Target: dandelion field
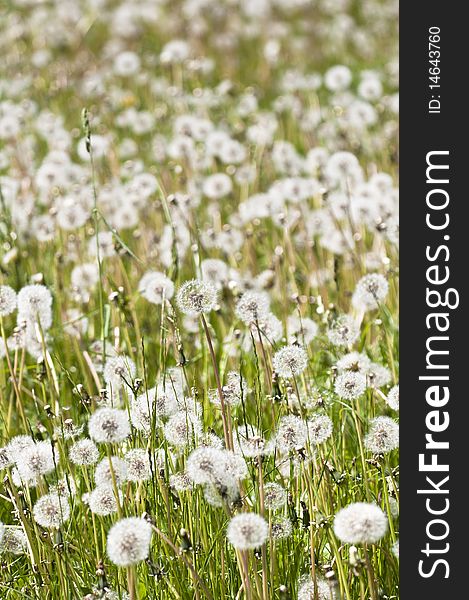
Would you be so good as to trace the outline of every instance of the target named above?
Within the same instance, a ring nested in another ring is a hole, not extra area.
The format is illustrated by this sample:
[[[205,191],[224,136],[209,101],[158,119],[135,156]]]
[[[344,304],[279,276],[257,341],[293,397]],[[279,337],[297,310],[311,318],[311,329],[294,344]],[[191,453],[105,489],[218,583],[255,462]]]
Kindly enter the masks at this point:
[[[398,157],[397,4],[391,0],[101,0],[63,1],[7,0],[0,8],[0,516],[0,599],[397,600],[399,546]]]

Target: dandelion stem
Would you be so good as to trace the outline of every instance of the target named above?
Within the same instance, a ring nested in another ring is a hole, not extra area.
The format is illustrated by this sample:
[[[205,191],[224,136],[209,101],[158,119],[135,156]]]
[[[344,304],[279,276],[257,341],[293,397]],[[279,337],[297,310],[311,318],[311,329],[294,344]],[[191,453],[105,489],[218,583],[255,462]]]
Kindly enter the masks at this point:
[[[227,416],[226,404],[224,398],[218,367],[209,329],[205,318],[203,314],[200,315],[208,345],[216,382],[217,390],[220,402],[224,434],[226,446],[229,450],[233,448],[232,435],[230,425],[229,416]]]

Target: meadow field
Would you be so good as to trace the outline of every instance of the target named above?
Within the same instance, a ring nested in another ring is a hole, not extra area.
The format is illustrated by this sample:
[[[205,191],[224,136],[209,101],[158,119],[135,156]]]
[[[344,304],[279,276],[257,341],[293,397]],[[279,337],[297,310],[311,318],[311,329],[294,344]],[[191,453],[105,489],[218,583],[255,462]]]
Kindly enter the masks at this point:
[[[399,579],[398,126],[398,9],[396,0],[3,0],[0,11],[0,600],[397,600]]]

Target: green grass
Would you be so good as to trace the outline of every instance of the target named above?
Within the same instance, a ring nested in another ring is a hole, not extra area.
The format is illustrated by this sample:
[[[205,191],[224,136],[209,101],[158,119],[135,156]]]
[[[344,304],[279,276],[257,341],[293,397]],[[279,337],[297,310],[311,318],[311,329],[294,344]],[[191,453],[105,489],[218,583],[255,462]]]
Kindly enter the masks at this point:
[[[328,578],[337,598],[352,600],[398,598],[398,560],[392,550],[400,527],[390,505],[399,495],[398,450],[377,457],[362,447],[372,417],[395,414],[384,401],[387,393],[398,381],[398,249],[382,227],[351,223],[347,215],[334,223],[339,232],[352,230],[356,243],[353,251],[333,255],[307,227],[310,212],[327,207],[330,194],[321,171],[309,174],[319,180],[318,190],[299,203],[287,202],[286,219],[298,210],[294,224],[287,228],[279,217],[255,219],[238,227],[244,237],[237,252],[207,245],[207,231],[220,232],[237,212],[239,203],[283,178],[272,156],[272,145],[249,142],[245,133],[260,111],[275,111],[275,100],[284,95],[297,102],[302,110],[278,112],[274,140],[288,140],[302,157],[313,147],[352,152],[359,160],[366,181],[376,172],[388,173],[397,186],[396,118],[387,102],[395,90],[390,62],[398,50],[391,2],[372,1],[376,16],[368,18],[357,2],[348,6],[354,30],[369,35],[367,49],[350,35],[340,40],[334,15],[317,6],[287,12],[275,5],[255,36],[244,35],[251,22],[233,3],[222,3],[226,14],[202,14],[209,33],[197,39],[179,1],[162,5],[157,23],[147,22],[137,36],[123,41],[123,47],[139,54],[145,79],[114,76],[106,51],[119,37],[110,24],[116,9],[113,2],[100,14],[83,2],[80,26],[76,28],[47,4],[48,19],[70,36],[64,47],[41,39],[32,19],[35,10],[10,3],[4,10],[3,30],[17,20],[24,26],[23,34],[5,46],[0,102],[35,101],[38,111],[22,117],[20,131],[11,139],[0,139],[0,187],[2,194],[0,233],[0,283],[18,290],[33,281],[45,284],[53,294],[53,325],[44,335],[43,355],[36,361],[25,348],[12,349],[0,361],[0,447],[21,433],[38,440],[52,439],[58,452],[57,466],[34,487],[15,485],[11,467],[1,471],[0,522],[22,528],[28,541],[24,554],[1,553],[0,599],[81,599],[95,590],[113,589],[121,599],[127,591],[140,600],[296,599],[302,577]],[[74,466],[67,457],[73,440],[62,434],[69,423],[83,427],[98,404],[104,382],[97,366],[103,355],[91,346],[99,340],[135,361],[138,381],[127,381],[122,390],[122,407],[128,410],[137,387],[140,394],[163,380],[169,367],[182,369],[188,395],[200,402],[204,431],[223,437],[222,413],[209,402],[209,390],[216,388],[216,369],[223,384],[229,371],[240,372],[245,391],[241,405],[229,410],[232,426],[253,424],[270,440],[282,416],[327,414],[333,422],[333,435],[324,443],[291,452],[299,470],[282,476],[278,452],[258,460],[246,459],[250,475],[242,482],[240,503],[216,508],[207,503],[201,485],[180,494],[170,487],[170,475],[182,471],[197,439],[178,452],[167,443],[162,428],[155,423],[148,436],[134,429],[124,444],[99,445],[100,457],[123,454],[131,448],[146,448],[153,463],[150,481],[123,484],[122,516],[146,515],[155,526],[150,555],[131,572],[113,566],[106,554],[106,535],[119,514],[103,517],[92,514],[82,497],[94,488],[94,467]],[[233,185],[233,192],[216,202],[202,195],[200,203],[181,210],[170,197],[177,192],[195,194],[189,184],[228,168],[216,157],[201,166],[169,157],[157,161],[153,149],[155,134],[164,136],[167,149],[176,117],[187,114],[207,118],[244,144],[256,174],[251,184]],[[35,226],[18,202],[32,195],[32,215],[46,215],[54,201],[72,190],[52,189],[48,200],[42,197],[34,176],[56,141],[37,132],[46,117],[39,111],[50,111],[61,118],[70,137],[69,159],[83,168],[83,174],[72,191],[88,186],[96,191],[85,225],[70,231],[58,228],[50,242],[35,239]],[[160,306],[148,303],[138,291],[138,282],[147,270],[163,271],[178,288],[184,282],[200,275],[200,262],[217,257],[241,274],[242,284],[225,285],[219,294],[219,307],[205,316],[217,366],[215,371],[202,321],[191,328],[173,299]],[[362,70],[375,68],[383,82],[383,96],[373,101],[377,122],[358,131],[340,118],[347,102],[324,88],[286,92],[280,84],[287,69],[322,74],[335,63],[351,67],[354,98]],[[292,536],[279,542],[269,538],[264,548],[238,555],[225,537],[229,518],[241,511],[262,512],[262,484],[277,481],[288,491],[288,503],[277,513],[264,512],[267,522],[286,515],[293,521]],[[377,268],[389,282],[389,293],[380,308],[361,315],[359,340],[349,349],[331,345],[326,329],[338,314],[355,313],[350,299],[357,283],[370,269],[365,266],[369,252],[384,257]],[[139,209],[137,226],[115,231],[99,195],[106,183],[131,181],[129,162],[156,176],[158,188]],[[243,289],[266,269],[273,271],[268,291],[272,312],[282,323],[283,337],[261,343],[235,315],[235,305]],[[376,502],[389,517],[389,533],[377,544],[350,546],[339,541],[332,529],[336,511],[354,502]],[[391,370],[391,381],[378,390],[370,386],[358,400],[346,401],[334,393],[337,360],[353,349]],[[312,317],[320,329],[307,348],[308,366],[300,376],[286,381],[272,375],[272,355],[286,343],[288,316]],[[70,286],[73,267],[93,260],[87,249],[97,232],[112,231],[116,255],[100,259],[100,280],[86,303],[77,301]],[[43,530],[31,516],[35,501],[63,476],[78,489],[70,500],[71,518],[58,530]],[[152,64],[167,40],[188,38],[194,55],[214,58],[214,69],[205,75],[189,66]],[[75,148],[80,137],[110,135],[109,152],[90,163],[79,158]],[[129,107],[153,113],[155,125],[142,136],[118,125],[117,119]],[[160,240],[165,226],[185,228],[187,250],[179,255],[175,244],[166,248],[171,260],[162,262]],[[262,54],[276,21],[287,28],[278,62],[270,66]],[[83,80],[98,67],[106,92],[89,98],[83,92]],[[242,94],[254,89],[260,108],[245,118],[236,108]],[[69,308],[76,308],[87,324],[77,337],[68,333]],[[320,105],[323,124],[303,131],[304,110]],[[126,137],[137,141],[136,155],[128,159],[119,157],[119,146]],[[29,63],[34,52],[49,46],[51,61],[41,68]],[[3,317],[1,337],[6,341],[16,327],[16,314]],[[195,107],[198,89],[213,95],[213,106]],[[20,71],[29,76],[23,90],[14,94],[11,85]],[[179,95],[157,90],[154,77],[179,90]],[[10,200],[7,191],[10,179],[21,183],[16,199]],[[233,36],[234,46],[222,50],[217,33]],[[229,78],[232,90],[223,97],[212,90]],[[311,274],[327,272],[325,283],[312,283]],[[155,463],[162,450],[165,454],[160,469]],[[247,571],[251,590],[242,585]],[[90,116],[81,120],[84,107]],[[300,405],[291,401],[299,393]]]

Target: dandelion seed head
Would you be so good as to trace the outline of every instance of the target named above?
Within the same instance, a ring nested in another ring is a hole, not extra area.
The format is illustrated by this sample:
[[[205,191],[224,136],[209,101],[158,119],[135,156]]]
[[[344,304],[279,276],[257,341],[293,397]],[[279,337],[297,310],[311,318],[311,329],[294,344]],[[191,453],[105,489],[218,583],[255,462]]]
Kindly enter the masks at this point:
[[[371,367],[371,361],[366,354],[357,352],[350,352],[339,359],[336,364],[337,368],[339,372],[346,371],[357,371],[365,375]]]
[[[316,322],[308,317],[303,317],[301,318],[296,315],[290,315],[287,320],[287,327],[289,342],[308,345],[317,336],[318,330],[318,326]]]
[[[211,483],[217,480],[220,470],[220,466],[223,462],[223,453],[221,450],[211,447],[201,447],[194,450],[189,456],[187,462],[187,475],[194,483],[199,484]]]
[[[74,464],[87,466],[95,464],[99,458],[99,453],[98,449],[92,440],[85,438],[78,441],[71,446],[69,453],[70,461]]]
[[[64,440],[69,440],[79,436],[83,433],[84,429],[84,425],[75,425],[71,419],[67,419],[62,423],[54,428],[54,433],[58,438],[62,438]]]
[[[113,233],[110,231],[102,231],[88,241],[88,252],[91,257],[97,258],[99,253],[100,260],[113,257],[116,253]],[[93,154],[96,156],[95,150],[99,139],[97,135],[92,135],[92,147],[94,143]],[[83,154],[83,159],[87,161],[89,157],[87,154]]]
[[[130,384],[135,376],[136,372],[136,367],[134,362],[127,356],[116,356],[107,359],[105,363],[103,373],[105,382],[112,387],[115,391],[127,384]]]
[[[266,509],[274,511],[279,510],[286,505],[288,496],[287,492],[281,485],[274,482],[264,484],[264,504]]]
[[[112,455],[111,460],[113,474],[112,473],[110,465],[109,458],[107,457],[101,460],[96,467],[95,474],[95,482],[97,487],[104,485],[113,485],[113,475],[116,483],[119,486],[123,484],[127,479],[127,465],[125,461],[119,457]]]
[[[151,271],[147,271],[141,279],[138,285],[138,292],[149,302],[156,305],[161,305],[166,300],[170,300],[174,294],[174,285],[172,281],[161,272]]]
[[[39,498],[33,508],[33,515],[36,522],[42,527],[49,529],[59,529],[63,523],[69,519],[70,515],[70,507],[68,501],[64,498],[55,493],[50,493]]]
[[[204,498],[210,505],[219,508],[225,505],[230,506],[239,500],[240,496],[240,491],[238,485],[232,481],[227,485],[222,483],[210,484],[204,484]]]
[[[7,316],[15,311],[17,303],[17,297],[16,293],[10,286],[4,285],[0,285],[0,317],[4,317]]]
[[[165,438],[169,443],[176,447],[184,447],[189,445],[195,437],[202,435],[202,427],[199,418],[194,414],[188,411],[182,410],[171,416],[163,428]]]
[[[317,595],[315,592],[314,582],[309,579],[301,584],[299,588],[297,600],[335,600],[336,595],[327,581],[321,577],[316,577],[316,583]]]
[[[16,462],[20,458],[23,451],[27,448],[36,445],[34,441],[31,436],[25,435],[20,435],[12,437],[8,443],[6,447],[7,452],[9,457],[12,462]]]
[[[62,497],[66,498],[70,498],[76,495],[77,490],[76,485],[74,481],[71,477],[63,477],[57,481],[57,483],[50,487],[50,493],[54,493]]]
[[[241,480],[247,477],[248,473],[248,469],[244,458],[240,455],[228,450],[222,450],[224,460],[221,475],[222,473],[223,477],[220,476],[221,479],[226,481],[231,479],[236,480]]]
[[[88,431],[92,441],[104,443],[119,443],[126,439],[130,434],[130,426],[127,411],[108,407],[103,407],[97,409],[91,416],[88,422]]]
[[[16,457],[16,464],[20,478],[25,481],[33,480],[39,476],[47,474],[51,472],[55,469],[55,465],[58,460],[58,456],[53,447],[50,441],[46,440],[28,446]]]
[[[13,463],[9,454],[8,451],[7,447],[4,447],[0,448],[0,469],[3,469],[8,467],[12,465]]]
[[[366,310],[372,310],[378,308],[379,304],[381,304],[388,294],[389,285],[386,279],[383,275],[376,273],[371,273],[361,278],[358,282],[352,298],[352,304],[357,308],[362,308]]]
[[[276,372],[282,377],[288,379],[300,374],[306,369],[308,362],[308,355],[303,347],[291,344],[282,348],[276,352],[273,358],[273,365]]]
[[[371,420],[369,424],[369,429],[364,441],[365,447],[370,451],[376,454],[383,454],[388,453],[399,447],[399,424],[393,419],[386,416],[380,416]]]
[[[108,533],[107,542],[107,552],[111,562],[120,567],[127,567],[138,563],[148,557],[152,535],[152,529],[150,524],[141,518],[135,517],[130,517],[122,519],[113,525]]]
[[[145,393],[139,395],[132,400],[130,408],[130,416],[132,424],[137,430],[147,433],[151,431],[156,392],[156,388],[152,388]]]
[[[246,324],[249,325],[258,323],[264,320],[268,315],[270,308],[270,299],[267,293],[263,292],[245,292],[237,303],[235,311],[238,318]]]
[[[205,432],[202,437],[200,441],[200,446],[212,447],[218,449],[224,449],[224,442],[219,436],[212,432]]]
[[[269,533],[269,528],[267,523],[264,518],[259,515],[252,513],[241,513],[232,518],[228,525],[227,534],[228,540],[236,549],[243,550],[255,549],[261,547],[265,542]]]
[[[0,524],[0,552],[5,552],[17,555],[23,554],[27,552],[27,541],[26,536],[21,527],[11,526]],[[3,525],[3,534],[2,536],[1,529]]]
[[[171,475],[169,479],[170,487],[178,492],[182,492],[189,491],[193,488],[193,480],[189,476],[187,472],[180,472]]]
[[[337,92],[346,89],[350,84],[352,80],[352,74],[349,68],[344,65],[337,65],[328,69],[325,75],[324,82],[327,88],[331,91]]]
[[[234,450],[246,457],[251,458],[262,456],[267,453],[267,446],[265,438],[262,436],[257,428],[251,425],[240,425],[237,430],[237,435],[234,440]]]
[[[85,263],[80,265],[76,265],[73,269],[71,275],[71,284],[73,292],[83,301],[88,301],[90,297],[90,293],[96,286],[99,280],[99,269],[97,264],[93,263]]]
[[[288,415],[281,418],[275,436],[275,442],[277,447],[281,453],[287,453],[293,450],[303,448],[306,444],[308,432],[306,424],[300,417],[293,415]]]
[[[187,59],[190,55],[190,47],[188,43],[183,40],[173,39],[165,44],[161,52],[160,57],[161,62],[165,64],[181,63]]]
[[[389,505],[390,513],[393,519],[397,519],[399,516],[399,504],[395,497],[389,497],[388,500],[389,501]]]
[[[243,382],[243,390],[241,386],[241,378],[240,374],[234,371],[230,371],[227,376],[227,380],[225,384],[222,388],[223,398],[225,404],[234,407],[241,404],[242,394],[246,395],[248,391],[246,384]],[[217,406],[221,404],[218,391],[219,390],[213,389],[208,391],[208,396],[211,403]]]
[[[223,173],[216,173],[207,177],[206,178],[203,183],[203,191],[204,195],[211,199],[219,199],[224,197],[228,195],[232,190],[233,186],[231,178],[227,175]]]
[[[327,415],[321,414],[315,414],[307,421],[308,433],[308,439],[311,444],[320,444],[325,442],[332,435],[333,429],[333,424],[331,419]]]
[[[378,541],[386,534],[388,526],[388,520],[382,510],[375,504],[359,502],[353,503],[342,509],[335,516],[333,525],[334,533],[342,542],[355,544],[360,543],[374,543]]]
[[[151,475],[149,456],[146,450],[140,449],[132,449],[125,454],[124,459],[127,465],[127,476],[129,481],[144,481],[149,479]]]
[[[352,317],[349,315],[339,315],[332,323],[327,332],[328,339],[334,346],[350,346],[358,339],[360,332],[359,328]]]
[[[229,269],[227,264],[223,261],[219,259],[204,259],[201,264],[202,277],[204,281],[207,281],[219,289],[223,288],[229,277]]]
[[[280,341],[283,335],[283,323],[272,313],[268,313],[261,319],[259,321],[257,325],[251,324],[251,330],[254,335],[254,339],[258,338],[259,334],[270,343]],[[252,338],[248,341],[252,342]]]
[[[371,363],[368,369],[367,374],[371,385],[376,388],[379,388],[389,384],[392,379],[392,375],[390,369],[381,364],[375,363]]]
[[[399,384],[394,386],[393,386],[388,393],[386,400],[387,404],[394,410],[399,410]]]
[[[177,396],[179,394],[182,398],[183,392],[179,385],[175,385],[167,379],[166,383],[160,382],[157,386],[138,396],[132,402],[130,411],[132,424],[138,429],[147,433],[151,430],[152,424],[153,418],[156,424],[160,424],[164,418],[170,417],[179,411],[180,407]]]
[[[102,516],[106,516],[117,512],[117,501],[115,495],[114,490],[112,485],[99,485],[87,496],[87,503],[92,513]],[[121,498],[122,494],[120,494]]]
[[[38,323],[44,331],[50,328],[52,321],[52,294],[46,286],[38,284],[33,284],[22,287],[17,296],[18,320],[19,324],[23,319],[27,323]]]
[[[20,474],[18,467],[13,467],[11,471],[12,480],[14,485],[19,488],[25,487],[28,488],[33,488],[39,485],[40,481],[40,475],[28,478],[26,478]]]
[[[293,526],[291,520],[287,517],[278,517],[272,521],[270,529],[271,536],[275,541],[279,541],[287,538],[291,536],[293,532]]]
[[[276,465],[279,472],[284,479],[289,479],[292,477],[297,477],[302,471],[311,461],[314,456],[314,452],[310,452],[300,454],[288,454],[280,455]]]
[[[185,282],[180,288],[177,294],[177,302],[180,309],[186,315],[195,316],[210,312],[216,307],[218,298],[216,287],[209,282],[195,279]]]
[[[94,589],[91,593],[84,596],[82,600],[130,600],[129,594],[125,592],[117,592],[113,590],[107,588],[103,590],[98,589]]]
[[[334,385],[334,389],[337,395],[342,399],[351,400],[358,398],[365,393],[367,381],[365,376],[358,372],[352,371],[345,371],[337,376]]]
[[[178,398],[178,395],[182,402],[183,396],[183,389],[182,385],[176,385],[177,381],[173,383],[169,378],[165,382],[161,382],[157,385],[154,396],[154,409],[158,418],[166,418],[171,416],[178,412],[181,408]]]
[[[125,51],[118,54],[115,59],[113,67],[116,74],[123,77],[129,77],[135,75],[139,71],[140,65],[140,60],[137,54],[133,52],[129,51]]]

